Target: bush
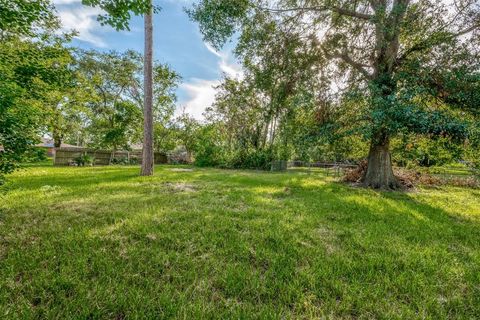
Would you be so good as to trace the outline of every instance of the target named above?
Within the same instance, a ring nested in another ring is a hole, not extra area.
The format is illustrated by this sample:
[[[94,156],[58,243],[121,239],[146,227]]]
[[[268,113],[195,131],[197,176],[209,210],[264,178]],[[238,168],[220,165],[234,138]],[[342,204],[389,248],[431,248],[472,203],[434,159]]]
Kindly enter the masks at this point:
[[[86,155],[82,155],[74,159],[74,163],[78,166],[93,166],[95,160],[92,156]]]
[[[168,162],[171,164],[187,164],[191,163],[191,160],[188,152],[184,146],[180,146],[175,149],[169,153],[168,158]]]
[[[110,164],[115,165],[135,165],[139,164],[139,159],[136,157],[130,157],[130,159],[127,157],[123,157],[119,158],[114,158],[112,159]]]
[[[113,158],[110,163],[114,165],[128,165],[129,163],[129,159],[127,157],[124,157],[120,158]]]
[[[205,167],[224,167],[228,161],[226,159],[228,158],[226,149],[222,143],[223,139],[220,135],[218,129],[213,125],[206,125],[196,132],[196,139],[194,147],[190,148],[191,151],[194,151],[195,158],[194,163],[196,166]]]
[[[225,151],[212,140],[204,140],[202,145],[198,146],[195,154],[195,158],[194,165],[201,167],[228,167],[228,162],[227,157]]]
[[[28,149],[24,155],[23,156],[23,162],[31,162],[29,163],[36,162],[40,162],[44,161],[48,159],[46,149],[42,148],[34,147],[29,149]]]
[[[392,152],[393,162],[399,166],[408,168],[423,167],[440,166],[456,162],[462,158],[462,146],[453,142],[447,138],[439,138],[433,139],[425,137],[411,135],[393,139],[391,143],[392,147]]]
[[[138,157],[133,156],[133,158],[131,155],[129,162],[130,165],[138,165],[140,162]]]
[[[247,152],[242,151],[232,158],[230,165],[232,168],[245,169],[249,169],[270,170],[272,162],[274,159],[273,153],[270,149],[263,150],[255,150]]]
[[[272,162],[274,159],[274,155],[270,149],[260,150],[239,151],[235,153],[227,153],[224,149],[212,142],[209,142],[198,149],[195,155],[195,165],[202,167],[216,167],[232,169],[249,169],[270,170]]]

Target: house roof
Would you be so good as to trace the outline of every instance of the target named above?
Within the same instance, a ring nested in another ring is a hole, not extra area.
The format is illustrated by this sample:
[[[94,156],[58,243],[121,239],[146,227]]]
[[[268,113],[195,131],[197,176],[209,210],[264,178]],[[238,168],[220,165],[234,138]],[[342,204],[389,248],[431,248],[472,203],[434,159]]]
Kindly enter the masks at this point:
[[[42,142],[35,145],[35,147],[52,148],[54,148],[54,143],[53,139],[44,138],[40,138]],[[80,146],[71,145],[71,144],[62,143],[61,146],[61,148],[84,148]],[[3,145],[0,145],[0,151],[4,151],[4,149]]]
[[[41,143],[35,145],[36,147],[53,148],[54,148],[54,140],[52,139],[45,138],[41,138]],[[68,144],[64,143],[61,143],[61,147],[64,148],[81,148],[83,147]]]
[[[130,147],[132,150],[142,150],[143,148],[143,144],[141,143],[137,144],[131,144]]]

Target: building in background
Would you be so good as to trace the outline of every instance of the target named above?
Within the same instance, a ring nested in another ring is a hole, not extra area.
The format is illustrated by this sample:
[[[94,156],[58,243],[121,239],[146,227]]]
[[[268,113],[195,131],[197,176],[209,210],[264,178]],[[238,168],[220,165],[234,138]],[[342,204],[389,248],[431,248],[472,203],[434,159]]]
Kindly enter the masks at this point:
[[[54,156],[55,152],[54,140],[49,138],[41,138],[41,143],[35,145],[35,147],[42,148],[46,149],[47,156],[52,157]],[[61,147],[62,148],[75,148],[82,149],[82,147],[68,144],[62,142]]]

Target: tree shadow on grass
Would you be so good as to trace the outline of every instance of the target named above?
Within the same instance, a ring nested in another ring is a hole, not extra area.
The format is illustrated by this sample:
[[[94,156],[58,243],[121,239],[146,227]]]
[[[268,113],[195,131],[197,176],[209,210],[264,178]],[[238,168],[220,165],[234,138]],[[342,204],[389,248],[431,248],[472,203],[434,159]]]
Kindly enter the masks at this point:
[[[426,202],[421,190],[418,196],[409,193],[385,192],[354,188],[333,182],[320,186],[307,186],[298,185],[300,198],[313,213],[315,206],[325,202],[335,204],[334,208],[337,212],[333,211],[325,216],[333,221],[337,220],[349,224],[357,223],[365,225],[376,222],[389,224],[393,227],[398,226],[404,227],[404,232],[414,234],[422,229],[435,231],[440,234],[442,230],[455,230],[459,233],[472,233],[480,236],[480,220],[475,218],[475,215],[465,216],[461,206],[448,211],[440,206],[436,206]],[[449,191],[445,190],[439,190],[439,198],[448,203]],[[458,192],[470,193],[474,197],[477,191],[466,189],[459,189]],[[434,238],[439,234],[433,234]]]
[[[138,176],[139,174],[131,168],[106,168],[95,167],[90,170],[87,168],[61,168],[61,171],[56,171],[53,169],[49,169],[46,174],[35,175],[31,174],[27,171],[23,174],[14,178],[14,180],[8,190],[15,190],[19,188],[26,189],[34,189],[46,185],[72,186],[72,182],[74,181],[75,185],[79,187],[108,182],[124,181]]]
[[[468,316],[467,304],[471,302],[473,280],[467,280],[477,270],[470,255],[480,244],[479,223],[459,216],[457,210],[444,210],[412,195],[377,192],[353,188],[308,176],[259,174],[252,172],[195,171],[135,180],[136,172],[100,177],[77,176],[82,190],[94,193],[80,195],[72,186],[71,178],[52,177],[49,181],[35,176],[32,189],[45,183],[69,187],[59,191],[61,198],[47,198],[45,204],[56,206],[23,213],[26,218],[6,223],[19,224],[37,238],[27,242],[15,240],[23,233],[11,233],[8,239],[11,253],[3,262],[6,278],[15,278],[21,271],[26,282],[8,290],[13,296],[23,296],[30,302],[41,296],[36,311],[44,305],[60,314],[80,305],[96,305],[98,315],[106,317],[112,314],[148,315],[153,300],[172,315],[193,315],[195,305],[202,310],[217,310],[210,315],[232,316],[234,311],[250,310],[255,314],[266,308],[276,315],[300,316],[329,314],[338,317],[413,317],[421,313],[441,317],[447,314]],[[185,192],[167,187],[172,181],[195,185],[193,191]],[[442,304],[436,300],[440,294],[457,294],[463,299]],[[463,273],[462,278],[449,273],[454,266]],[[40,214],[44,221],[32,224]]]

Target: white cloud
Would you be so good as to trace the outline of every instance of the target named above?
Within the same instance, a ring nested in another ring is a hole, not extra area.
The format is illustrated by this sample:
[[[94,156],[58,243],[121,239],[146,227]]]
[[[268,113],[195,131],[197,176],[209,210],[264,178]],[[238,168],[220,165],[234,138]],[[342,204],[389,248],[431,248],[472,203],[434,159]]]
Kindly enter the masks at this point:
[[[81,5],[81,0],[54,0],[53,2],[56,6],[59,17],[62,23],[62,31],[69,31],[74,30],[78,32],[77,39],[84,41],[99,47],[106,47],[106,44],[102,38],[94,33],[100,28],[105,28],[100,25],[97,20],[97,16],[104,12],[100,9]]]
[[[214,49],[210,44],[205,43],[206,48],[212,53],[220,59],[219,64],[219,68],[221,72],[229,77],[234,78],[243,78],[243,71],[241,66],[236,62],[228,51],[219,52]]]
[[[215,100],[216,91],[214,87],[218,86],[221,82],[221,80],[209,80],[194,78],[180,85],[180,89],[185,91],[188,97],[187,101],[181,104],[185,107],[185,111],[198,120],[204,120],[203,114],[206,108],[211,106]],[[231,78],[243,78],[244,74],[241,65],[236,62],[229,51],[225,51],[219,52],[209,45],[205,43],[207,50],[219,58],[217,69],[223,74]]]
[[[220,84],[220,80],[208,80],[192,78],[189,82],[184,83],[180,85],[180,89],[185,91],[188,97],[188,101],[183,104],[185,112],[189,114],[198,120],[203,120],[203,114],[206,108],[212,105],[215,99],[216,91],[214,87]],[[178,114],[181,110],[176,110]]]

